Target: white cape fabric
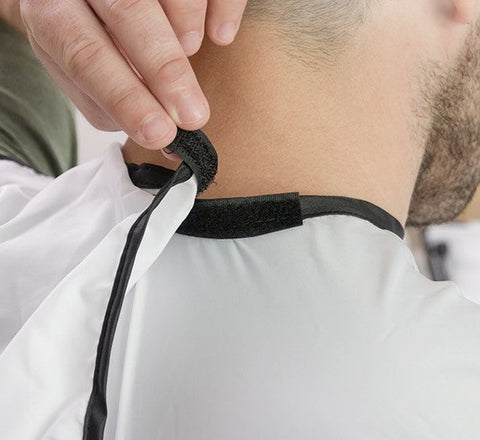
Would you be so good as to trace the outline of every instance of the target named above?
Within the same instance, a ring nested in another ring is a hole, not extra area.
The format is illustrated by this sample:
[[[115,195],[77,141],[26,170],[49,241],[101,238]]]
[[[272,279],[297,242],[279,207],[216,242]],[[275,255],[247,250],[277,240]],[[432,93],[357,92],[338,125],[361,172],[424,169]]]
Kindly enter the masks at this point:
[[[10,213],[3,213],[7,221],[0,229],[0,259],[2,266],[1,324],[2,346],[15,334],[0,356],[0,410],[2,414],[0,439],[82,439],[83,421],[91,388],[98,340],[117,267],[130,229],[141,213],[153,201],[153,195],[134,187],[130,181],[118,146],[111,148],[103,158],[72,170],[51,182],[27,169],[21,175],[15,162],[2,161],[2,178],[10,184],[3,186],[0,204],[10,208]],[[160,254],[193,205],[197,190],[196,177],[192,176],[188,181],[171,189],[150,218],[129,282],[128,292],[145,273]],[[22,271],[14,254],[32,249],[31,253],[23,255]],[[28,186],[40,182],[38,194]],[[45,265],[49,268],[49,277],[44,277]],[[24,178],[25,173],[33,179]]]
[[[307,219],[301,226],[253,237],[221,240],[174,234],[194,205],[198,182],[194,176],[170,189],[150,217],[132,269],[111,352],[107,394],[108,415],[103,438],[110,440],[319,440],[472,440],[480,437],[480,307],[464,298],[452,282],[433,283],[419,274],[410,251],[398,236],[358,217],[336,214]],[[151,203],[155,195],[132,185],[118,145],[111,148],[104,157],[73,169],[53,181],[13,162],[0,161],[0,290],[0,439],[5,440],[81,440],[87,438],[85,419],[91,393],[100,335],[115,276],[132,225]]]

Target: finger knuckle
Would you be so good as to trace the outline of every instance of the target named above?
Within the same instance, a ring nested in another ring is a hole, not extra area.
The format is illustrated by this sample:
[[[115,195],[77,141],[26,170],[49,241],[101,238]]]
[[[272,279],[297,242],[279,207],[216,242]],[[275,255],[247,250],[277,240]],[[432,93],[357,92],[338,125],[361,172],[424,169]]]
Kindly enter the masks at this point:
[[[73,37],[64,47],[63,56],[65,67],[72,76],[83,74],[87,68],[100,58],[102,49],[102,46],[97,39],[91,38],[89,34],[85,32],[79,32],[77,36]]]
[[[182,57],[178,57],[162,62],[156,73],[156,80],[160,81],[161,83],[174,84],[184,78],[188,73],[189,69],[187,61]]]
[[[143,92],[140,86],[129,86],[122,89],[115,88],[106,98],[106,104],[108,109],[111,114],[122,114],[126,112],[130,113],[137,105],[136,105],[139,101],[139,97],[141,97]]]
[[[206,8],[207,2],[206,0],[183,0],[182,2],[178,2],[177,7],[180,13],[184,13],[189,15],[192,14],[202,13],[204,12]]]
[[[106,11],[108,15],[112,18],[119,18],[124,16],[133,8],[139,5],[144,1],[142,0],[108,0],[107,2]]]

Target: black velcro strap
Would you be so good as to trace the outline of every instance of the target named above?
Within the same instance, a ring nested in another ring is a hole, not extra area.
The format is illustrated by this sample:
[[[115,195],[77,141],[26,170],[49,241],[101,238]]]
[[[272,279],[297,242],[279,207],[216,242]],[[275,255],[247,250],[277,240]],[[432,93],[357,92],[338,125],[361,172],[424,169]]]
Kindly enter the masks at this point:
[[[194,208],[178,230],[181,234],[199,237],[221,239],[251,237],[302,225],[302,215],[298,193],[284,193],[286,194],[271,195],[243,198],[230,198],[211,200],[197,199]]]
[[[173,152],[180,156],[184,161],[192,170],[196,176],[198,181],[198,193],[205,191],[212,182],[217,172],[218,160],[215,149],[205,134],[201,130],[192,131],[188,131],[178,128],[178,132],[176,137],[172,143],[167,147]]]

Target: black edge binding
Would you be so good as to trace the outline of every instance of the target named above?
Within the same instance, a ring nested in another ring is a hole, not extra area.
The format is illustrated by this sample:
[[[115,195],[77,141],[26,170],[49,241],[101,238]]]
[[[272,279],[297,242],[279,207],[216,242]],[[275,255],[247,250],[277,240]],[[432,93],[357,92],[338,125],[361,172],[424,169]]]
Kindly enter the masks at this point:
[[[393,216],[385,210],[370,202],[363,200],[346,197],[336,196],[301,196],[300,200],[301,204],[303,219],[328,215],[350,215],[368,221],[379,228],[385,230],[391,231],[402,239],[405,237],[405,230],[401,223]]]
[[[233,239],[251,237],[279,231],[302,225],[305,219],[331,215],[346,215],[355,217],[368,221],[380,229],[391,231],[403,240],[405,232],[401,223],[390,214],[379,207],[367,201],[344,197],[328,196],[301,196],[297,193],[280,194],[249,197],[214,199],[197,199],[193,208],[188,216],[176,231],[180,234],[196,237],[216,239]]]
[[[297,193],[286,193],[248,197],[205,199],[197,199],[190,213],[178,230],[179,234],[196,237],[216,239],[233,239],[257,236],[301,225],[304,219],[330,215],[349,215],[368,221],[379,228],[392,232],[403,240],[405,231],[401,223],[388,212],[368,201],[346,197],[336,196],[301,196]],[[172,176],[174,171],[157,165],[149,164],[136,165],[128,164],[129,175],[133,183],[140,188],[160,188]]]
[[[103,440],[104,432],[108,413],[106,399],[109,364],[114,337],[126,291],[137,253],[145,232],[150,216],[172,187],[187,181],[195,172],[200,187],[204,189],[209,185],[214,176],[213,170],[217,171],[216,154],[213,146],[204,135],[199,132],[186,132],[179,129],[179,135],[175,142],[174,151],[181,156],[185,155],[186,159],[179,167],[170,179],[158,192],[150,205],[138,218],[130,229],[127,238],[116,273],[109,301],[107,307],[97,348],[97,353],[92,388],[84,420],[83,440]]]

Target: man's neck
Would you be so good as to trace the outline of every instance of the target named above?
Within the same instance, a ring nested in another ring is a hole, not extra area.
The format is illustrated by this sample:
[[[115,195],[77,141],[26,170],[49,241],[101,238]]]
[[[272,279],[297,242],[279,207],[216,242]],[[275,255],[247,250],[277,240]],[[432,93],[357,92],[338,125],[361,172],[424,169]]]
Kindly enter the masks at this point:
[[[367,200],[386,210],[404,224],[422,156],[422,149],[413,145],[410,109],[414,95],[402,60],[381,59],[381,50],[374,56],[366,49],[356,48],[339,62],[338,67],[326,69],[323,73],[311,71],[269,43],[269,36],[251,32],[244,26],[234,44],[227,48],[220,48],[206,42],[199,53],[190,59],[211,107],[211,119],[203,129],[219,153],[219,170],[214,184],[199,197],[204,198],[238,197],[299,191],[300,195],[337,195]],[[172,168],[172,163],[159,152],[149,152],[128,141],[124,149],[126,162],[150,162]]]

